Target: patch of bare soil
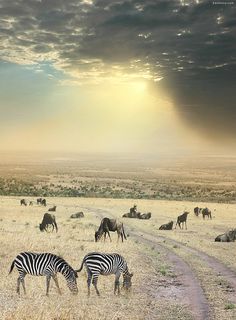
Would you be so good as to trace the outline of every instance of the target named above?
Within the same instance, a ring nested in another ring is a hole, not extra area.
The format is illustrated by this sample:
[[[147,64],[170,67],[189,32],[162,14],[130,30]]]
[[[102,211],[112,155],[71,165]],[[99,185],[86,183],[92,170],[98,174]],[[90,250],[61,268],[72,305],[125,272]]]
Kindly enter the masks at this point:
[[[184,260],[177,255],[172,252],[162,245],[157,243],[155,239],[153,240],[147,239],[143,233],[142,235],[131,232],[132,237],[137,239],[141,242],[148,245],[153,247],[157,252],[161,252],[165,254],[166,260],[172,267],[176,278],[168,279],[164,279],[160,281],[154,286],[151,287],[151,293],[154,298],[158,299],[171,300],[175,300],[179,304],[186,305],[192,314],[194,319],[199,320],[205,320],[210,319],[209,315],[210,311],[207,300],[201,287],[199,281],[190,267]]]
[[[206,264],[219,276],[224,278],[228,284],[224,286],[224,290],[230,295],[229,299],[233,302],[236,303],[236,294],[235,296],[236,288],[236,272],[232,270],[228,267],[215,258],[201,251],[194,248],[189,247],[175,240],[170,239],[166,237],[156,236],[154,237],[149,234],[145,234],[148,238],[155,239],[155,241],[167,241],[171,244],[179,247],[186,251],[187,251],[196,256],[197,256],[197,258],[202,260]]]

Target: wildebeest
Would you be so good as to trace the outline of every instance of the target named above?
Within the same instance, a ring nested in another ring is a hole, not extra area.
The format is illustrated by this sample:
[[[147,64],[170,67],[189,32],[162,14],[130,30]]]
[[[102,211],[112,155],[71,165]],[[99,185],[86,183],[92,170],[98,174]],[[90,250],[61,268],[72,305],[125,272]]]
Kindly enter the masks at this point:
[[[140,212],[137,212],[137,205],[134,205],[134,206],[130,208],[129,212],[123,215],[122,217],[135,218],[139,218],[140,214]]]
[[[147,212],[149,213],[144,213],[139,215],[139,219],[150,219],[151,217],[151,212]]]
[[[231,230],[223,234],[217,236],[215,239],[216,242],[231,242],[236,240],[236,229],[232,229],[234,230]]]
[[[125,214],[124,213],[122,217],[132,218],[143,219],[150,219],[151,217],[151,212],[145,213],[137,212],[137,207],[135,204],[131,209],[130,207],[130,212],[129,212]]]
[[[207,207],[203,209],[202,210],[202,215],[204,220],[206,215],[208,218],[209,220],[209,218],[212,219],[211,212]]]
[[[37,198],[36,202],[38,203],[36,204],[41,204],[42,200],[42,198]]]
[[[48,211],[53,212],[57,211],[56,210],[56,206],[54,206],[50,208],[49,207]]]
[[[194,210],[195,217],[196,215],[198,217],[202,210],[203,209],[199,207],[195,207]]]
[[[161,225],[159,229],[160,230],[172,230],[173,226],[173,221],[170,221],[169,223]]]
[[[28,206],[27,205],[27,203],[25,199],[21,199],[20,201],[20,205]]]
[[[177,217],[177,220],[175,228],[176,228],[177,224],[178,224],[180,228],[183,229],[183,226],[185,222],[185,227],[187,230],[187,225],[186,223],[188,214],[190,213],[185,211],[184,213]],[[182,224],[182,228],[181,227]]]
[[[134,206],[130,208],[130,217],[135,217],[137,212],[137,206],[135,203]]]
[[[46,206],[46,199],[42,199],[41,204],[41,205]]]
[[[99,228],[95,233],[95,240],[96,242],[101,239],[102,235],[104,235],[104,242],[106,238],[106,234],[108,234],[111,242],[111,239],[109,231],[115,232],[116,230],[118,235],[118,241],[121,236],[122,241],[122,243],[124,238],[127,239],[124,230],[123,223],[116,220],[105,217],[106,218],[103,218],[100,224]]]
[[[72,218],[83,218],[84,217],[84,213],[82,212],[78,212],[73,214],[69,217]]]
[[[55,216],[55,215],[47,213],[45,213],[41,224],[39,225],[40,231],[48,231],[46,232],[50,231],[48,229],[49,226],[52,226],[52,231],[53,231],[55,226],[56,230],[57,233],[58,229],[56,221]]]
[[[37,198],[37,204],[40,204],[46,206],[46,199],[41,198]]]

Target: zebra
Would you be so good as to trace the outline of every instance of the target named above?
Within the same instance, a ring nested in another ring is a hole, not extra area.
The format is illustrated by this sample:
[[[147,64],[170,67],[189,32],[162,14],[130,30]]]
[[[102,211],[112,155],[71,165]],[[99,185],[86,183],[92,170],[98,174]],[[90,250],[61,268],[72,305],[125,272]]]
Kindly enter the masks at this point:
[[[62,258],[58,256],[51,253],[40,253],[26,252],[22,252],[16,256],[11,265],[10,269],[9,274],[13,271],[14,266],[16,267],[19,273],[19,276],[17,280],[17,293],[20,294],[20,282],[26,295],[25,283],[24,282],[24,277],[28,274],[35,276],[46,276],[46,295],[48,296],[49,292],[49,288],[51,277],[52,277],[55,283],[60,295],[61,291],[59,287],[57,276],[57,272],[60,272],[65,278],[70,291],[74,294],[78,293],[77,283],[76,279],[77,275],[76,271]]]
[[[131,279],[133,275],[132,273],[129,273],[127,264],[124,258],[120,255],[116,253],[108,254],[96,252],[92,252],[87,254],[83,259],[80,269],[76,270],[76,272],[81,272],[85,263],[87,271],[87,276],[88,296],[90,295],[90,291],[91,279],[96,291],[98,296],[100,295],[99,291],[97,287],[98,275],[106,275],[115,274],[114,295],[118,290],[118,295],[120,294],[120,290],[119,279],[121,274],[123,273],[123,286],[127,291],[131,287],[132,283],[131,284]]]

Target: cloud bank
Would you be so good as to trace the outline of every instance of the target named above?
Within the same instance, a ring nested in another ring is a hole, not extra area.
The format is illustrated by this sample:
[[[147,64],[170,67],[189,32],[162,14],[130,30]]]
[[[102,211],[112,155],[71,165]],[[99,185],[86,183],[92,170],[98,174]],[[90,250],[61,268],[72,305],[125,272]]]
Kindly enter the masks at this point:
[[[206,0],[132,0],[128,1],[92,0],[77,1],[73,0],[2,0],[0,4],[0,36],[1,60],[24,65],[33,65],[39,72],[42,64],[49,63],[56,69],[65,73],[71,81],[82,83],[89,82],[98,82],[117,76],[125,80],[133,77],[146,79],[152,83],[154,91],[156,86],[161,86],[172,99],[180,118],[188,124],[214,139],[229,138],[233,140],[236,136],[236,102],[236,5],[234,1],[215,2]]]

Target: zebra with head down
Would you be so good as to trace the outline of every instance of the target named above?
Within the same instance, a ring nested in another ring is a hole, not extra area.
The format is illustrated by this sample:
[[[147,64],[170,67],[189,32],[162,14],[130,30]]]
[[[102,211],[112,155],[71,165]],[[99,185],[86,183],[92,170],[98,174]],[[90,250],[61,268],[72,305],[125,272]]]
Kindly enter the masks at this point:
[[[60,272],[65,278],[70,291],[74,294],[78,293],[77,283],[76,279],[77,275],[76,271],[62,258],[56,255],[49,253],[42,253],[22,252],[16,256],[12,263],[9,273],[10,274],[13,270],[15,266],[19,272],[19,276],[17,280],[17,293],[20,294],[20,285],[21,283],[25,294],[26,292],[24,279],[27,273],[34,276],[46,276],[46,296],[49,292],[49,287],[51,278],[53,278],[59,293],[61,294],[58,282],[57,276],[57,272]]]
[[[90,289],[91,281],[95,288],[97,295],[100,295],[99,291],[97,287],[97,283],[99,275],[106,275],[115,274],[115,278],[114,295],[117,291],[119,296],[120,292],[120,286],[119,279],[122,273],[123,275],[123,287],[127,290],[132,286],[131,279],[133,274],[129,272],[127,264],[124,258],[120,255],[116,253],[109,254],[94,252],[86,255],[83,260],[80,269],[76,270],[76,272],[80,272],[83,268],[84,264],[86,266],[88,278],[87,279],[88,291],[88,295],[90,295]]]

